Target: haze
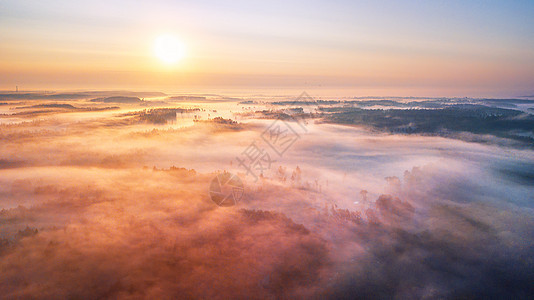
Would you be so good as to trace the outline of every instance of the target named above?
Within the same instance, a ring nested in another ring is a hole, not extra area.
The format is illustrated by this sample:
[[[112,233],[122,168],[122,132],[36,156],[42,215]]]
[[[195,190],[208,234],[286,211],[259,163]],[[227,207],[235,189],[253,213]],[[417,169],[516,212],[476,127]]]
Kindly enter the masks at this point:
[[[530,1],[501,2],[497,1],[380,1],[235,1],[229,2],[209,1],[153,1],[149,2],[109,1],[48,1],[44,2],[3,0],[0,12],[0,88],[12,90],[17,85],[22,89],[81,89],[154,88],[166,91],[179,91],[192,87],[205,90],[209,88],[295,88],[300,91],[323,88],[347,89],[352,96],[524,96],[533,94],[534,78],[534,4]],[[179,35],[188,48],[188,57],[174,67],[163,65],[153,55],[153,42],[163,33]]]
[[[532,1],[192,1],[0,1],[0,299],[534,299],[534,5]]]

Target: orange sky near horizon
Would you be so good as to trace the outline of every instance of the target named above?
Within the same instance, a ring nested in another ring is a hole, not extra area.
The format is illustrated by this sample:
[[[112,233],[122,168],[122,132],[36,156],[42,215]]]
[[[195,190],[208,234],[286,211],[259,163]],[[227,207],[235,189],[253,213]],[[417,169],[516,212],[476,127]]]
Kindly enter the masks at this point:
[[[161,1],[154,4],[129,4],[124,1],[112,1],[106,4],[76,2],[63,5],[60,1],[36,4],[26,1],[6,1],[0,14],[0,89],[14,90],[16,85],[23,89],[74,89],[153,88],[167,90],[221,88],[332,88],[375,91],[384,95],[443,96],[519,96],[534,94],[534,49],[532,19],[533,5],[516,3],[505,9],[502,5],[490,4],[478,7],[477,13],[465,4],[449,5],[460,12],[454,15],[436,4],[406,3],[399,7],[392,3],[380,7],[365,0],[355,4],[344,1],[334,4],[318,1],[307,5],[293,0],[281,10],[282,2],[227,5],[214,1],[201,1],[197,4]],[[178,37],[186,47],[186,57],[173,65],[166,65],[153,54],[155,39],[166,32]]]

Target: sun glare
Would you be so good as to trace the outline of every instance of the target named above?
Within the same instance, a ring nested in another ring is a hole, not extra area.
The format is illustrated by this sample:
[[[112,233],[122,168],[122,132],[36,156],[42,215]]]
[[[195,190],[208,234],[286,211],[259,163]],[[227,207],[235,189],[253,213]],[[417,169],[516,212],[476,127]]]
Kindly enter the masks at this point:
[[[167,34],[159,36],[155,41],[154,48],[154,53],[156,57],[164,63],[170,65],[178,62],[184,58],[185,54],[185,47],[183,43],[179,39],[172,35]]]

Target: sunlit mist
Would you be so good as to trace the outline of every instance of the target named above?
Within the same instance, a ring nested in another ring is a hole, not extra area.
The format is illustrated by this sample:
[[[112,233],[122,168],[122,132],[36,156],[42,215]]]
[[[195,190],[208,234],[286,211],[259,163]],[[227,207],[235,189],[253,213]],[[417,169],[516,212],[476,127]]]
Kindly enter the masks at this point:
[[[360,1],[248,0],[156,1],[5,0],[0,2],[0,299],[534,299],[534,1],[420,1],[413,0]]]

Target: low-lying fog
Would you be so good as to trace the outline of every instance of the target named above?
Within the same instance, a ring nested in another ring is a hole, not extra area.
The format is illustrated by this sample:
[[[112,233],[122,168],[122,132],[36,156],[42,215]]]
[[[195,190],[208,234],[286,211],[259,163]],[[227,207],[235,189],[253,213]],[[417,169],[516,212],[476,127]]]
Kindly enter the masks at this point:
[[[1,99],[0,137],[0,294],[7,298],[325,298],[466,298],[492,296],[524,298],[534,295],[534,151],[530,148],[514,148],[495,143],[477,143],[435,136],[384,133],[361,126],[327,124],[315,119],[300,119],[301,123],[256,117],[251,111],[266,109],[271,105],[239,103],[245,100],[216,96],[201,98],[181,96],[170,98],[159,96],[138,101],[125,99],[114,103],[91,99]],[[235,207],[218,207],[209,197],[210,180],[225,170],[239,176],[244,184],[244,195]],[[267,142],[276,143],[267,128],[286,127],[295,139],[277,153]],[[254,149],[262,151],[263,172],[250,173],[238,162]],[[69,103],[73,108],[58,105]]]

